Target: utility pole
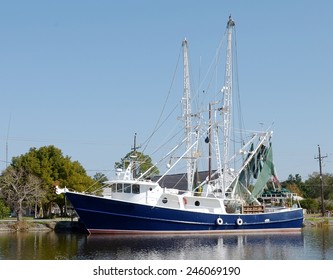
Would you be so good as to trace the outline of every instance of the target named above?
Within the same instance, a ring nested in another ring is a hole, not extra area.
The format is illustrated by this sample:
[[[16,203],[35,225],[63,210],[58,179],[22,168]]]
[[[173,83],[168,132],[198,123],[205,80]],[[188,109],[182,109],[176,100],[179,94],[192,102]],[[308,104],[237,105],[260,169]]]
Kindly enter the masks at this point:
[[[320,146],[318,144],[318,157],[316,157],[314,158],[319,160],[320,182],[321,190],[321,210],[323,218],[325,214],[324,201],[324,190],[323,183],[322,166],[322,159],[327,157],[327,155],[325,156],[321,156]]]

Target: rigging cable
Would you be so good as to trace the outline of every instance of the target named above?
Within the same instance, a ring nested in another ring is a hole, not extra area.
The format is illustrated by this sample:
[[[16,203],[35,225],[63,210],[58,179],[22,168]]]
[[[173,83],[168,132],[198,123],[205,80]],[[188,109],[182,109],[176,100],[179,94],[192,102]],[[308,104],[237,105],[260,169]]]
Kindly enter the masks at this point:
[[[235,126],[233,126],[233,139],[234,137],[233,146],[234,152],[237,150],[236,143],[240,143],[241,148],[243,145],[244,140],[243,131],[244,125],[244,121],[242,117],[241,105],[240,94],[239,86],[238,71],[238,60],[237,53],[236,26],[234,26],[234,41],[233,39],[234,44],[233,53],[234,57],[233,62],[233,75],[235,82],[236,86],[234,91],[236,99],[235,105],[236,105],[238,110],[233,110],[233,119],[236,120],[235,113],[237,111],[237,118],[238,122],[239,136],[240,140],[236,141],[236,135]],[[234,168],[236,168],[236,157],[234,157]],[[244,154],[241,159],[244,160]]]
[[[175,79],[181,55],[181,47],[180,49],[176,66],[172,79],[172,81],[169,89],[162,109],[159,117],[156,123],[152,133],[150,135],[144,142],[143,144],[144,146],[143,151],[146,149],[153,136],[167,119],[168,119],[171,114],[176,108],[178,106],[178,104],[160,125],[160,123],[166,107],[166,105],[170,96],[171,92]]]
[[[224,44],[226,40],[226,37],[227,31],[225,31],[223,38],[222,38],[218,47],[216,51],[213,59],[205,75],[205,76],[201,82],[201,84],[199,88],[201,87],[207,78],[210,72],[214,71],[212,69],[214,65],[215,67],[215,72],[217,72],[217,67],[218,63],[220,60],[221,52]],[[207,88],[206,88],[205,92],[208,92],[212,85],[214,75],[210,75],[211,77],[208,82]],[[216,78],[216,75],[215,76]],[[219,94],[219,91],[218,92]]]

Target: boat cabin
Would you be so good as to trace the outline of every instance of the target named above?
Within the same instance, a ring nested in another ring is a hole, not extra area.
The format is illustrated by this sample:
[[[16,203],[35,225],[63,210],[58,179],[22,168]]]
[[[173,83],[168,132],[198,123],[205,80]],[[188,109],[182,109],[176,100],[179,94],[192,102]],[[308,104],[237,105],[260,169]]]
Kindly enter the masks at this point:
[[[157,183],[150,181],[123,180],[116,180],[114,181],[109,181],[105,182],[106,186],[103,193],[104,196],[108,196],[113,199],[121,200],[126,201],[138,203],[145,203],[155,205],[157,201],[163,192],[163,190]]]

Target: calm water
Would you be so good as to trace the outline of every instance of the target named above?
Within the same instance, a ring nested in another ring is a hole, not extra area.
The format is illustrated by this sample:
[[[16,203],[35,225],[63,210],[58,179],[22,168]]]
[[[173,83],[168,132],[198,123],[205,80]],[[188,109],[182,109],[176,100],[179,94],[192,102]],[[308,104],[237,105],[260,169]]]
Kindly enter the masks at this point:
[[[216,235],[158,236],[124,236],[65,234],[57,234],[53,232],[15,233],[0,233],[0,260],[54,260],[59,259],[130,260],[136,259],[151,260],[173,259],[190,260],[199,259],[208,260],[300,260],[333,260],[333,226],[318,228],[305,227],[301,233],[285,234],[264,234],[260,235],[248,234],[229,235],[221,236]]]

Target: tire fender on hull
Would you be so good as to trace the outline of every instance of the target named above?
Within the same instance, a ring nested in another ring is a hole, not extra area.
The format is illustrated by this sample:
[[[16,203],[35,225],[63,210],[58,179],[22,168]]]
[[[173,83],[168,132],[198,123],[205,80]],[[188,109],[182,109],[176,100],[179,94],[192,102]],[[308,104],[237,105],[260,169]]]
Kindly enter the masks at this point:
[[[237,217],[236,223],[239,227],[240,226],[243,224],[243,220],[239,217],[238,219]]]
[[[222,225],[223,223],[223,222],[222,218],[218,217],[220,218],[217,218],[216,223],[218,225]]]

